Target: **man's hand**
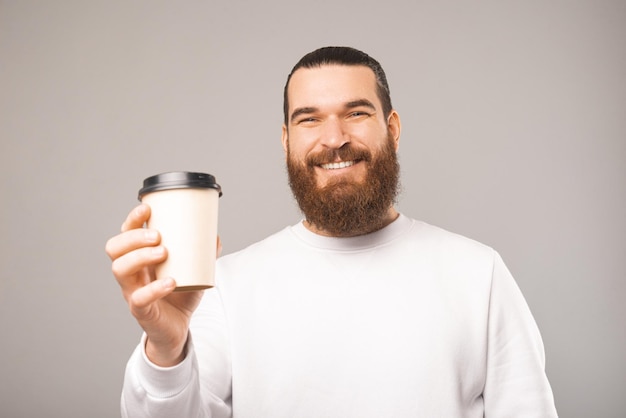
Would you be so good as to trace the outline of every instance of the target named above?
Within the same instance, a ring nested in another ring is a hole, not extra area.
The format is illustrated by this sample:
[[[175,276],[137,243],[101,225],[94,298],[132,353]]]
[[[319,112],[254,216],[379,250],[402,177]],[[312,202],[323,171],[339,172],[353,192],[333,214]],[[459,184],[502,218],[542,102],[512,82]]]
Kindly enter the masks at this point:
[[[161,239],[158,231],[142,228],[151,215],[149,206],[142,204],[132,210],[122,225],[121,232],[106,243],[106,252],[112,261],[112,271],[120,286],[131,312],[147,335],[146,354],[151,361],[160,366],[166,367],[176,365],[184,359],[184,352],[191,316],[201,300],[202,291],[173,292],[176,284],[172,278],[155,281],[154,267],[167,258],[167,250],[159,244]],[[218,254],[221,250],[221,246],[218,238]]]

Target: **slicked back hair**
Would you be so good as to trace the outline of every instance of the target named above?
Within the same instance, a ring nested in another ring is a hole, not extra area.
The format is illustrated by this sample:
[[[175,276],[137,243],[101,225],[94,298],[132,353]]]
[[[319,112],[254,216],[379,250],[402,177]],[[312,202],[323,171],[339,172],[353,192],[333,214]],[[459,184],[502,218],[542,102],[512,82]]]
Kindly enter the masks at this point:
[[[289,110],[288,95],[288,87],[292,76],[299,68],[316,68],[328,65],[365,66],[371,69],[375,76],[377,84],[377,94],[382,106],[383,113],[386,119],[392,110],[390,91],[384,70],[378,61],[361,51],[350,47],[344,47],[331,46],[320,48],[303,56],[293,68],[288,77],[284,89],[284,100],[283,105],[285,126],[288,126],[288,114]]]

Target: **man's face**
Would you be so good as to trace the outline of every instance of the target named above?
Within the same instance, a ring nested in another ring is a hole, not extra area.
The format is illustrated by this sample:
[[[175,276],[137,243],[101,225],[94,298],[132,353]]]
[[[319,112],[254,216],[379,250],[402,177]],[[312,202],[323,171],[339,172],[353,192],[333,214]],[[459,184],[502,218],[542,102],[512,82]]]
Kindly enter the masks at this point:
[[[300,69],[293,74],[288,89],[289,109],[287,126],[283,126],[282,142],[286,152],[291,188],[308,221],[318,229],[336,236],[355,235],[370,232],[380,227],[396,196],[399,171],[396,158],[400,131],[399,117],[395,111],[385,118],[378,95],[374,73],[366,66],[350,66],[328,65],[320,68]]]

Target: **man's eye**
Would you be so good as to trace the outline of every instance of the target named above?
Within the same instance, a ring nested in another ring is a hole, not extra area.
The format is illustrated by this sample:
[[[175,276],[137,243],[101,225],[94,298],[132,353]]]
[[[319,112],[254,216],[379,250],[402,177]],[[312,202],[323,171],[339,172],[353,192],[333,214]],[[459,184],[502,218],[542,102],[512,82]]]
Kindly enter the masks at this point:
[[[350,117],[359,117],[368,116],[370,115],[366,112],[362,111],[355,111],[350,114]]]

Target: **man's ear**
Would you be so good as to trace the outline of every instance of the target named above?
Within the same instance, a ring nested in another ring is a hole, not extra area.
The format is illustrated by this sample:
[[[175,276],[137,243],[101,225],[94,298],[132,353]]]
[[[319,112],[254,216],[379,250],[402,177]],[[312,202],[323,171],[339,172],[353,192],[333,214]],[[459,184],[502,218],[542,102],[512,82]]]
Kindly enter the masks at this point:
[[[399,145],[401,130],[401,123],[399,115],[395,110],[392,110],[389,115],[387,120],[388,130],[395,143],[395,148],[397,152]]]
[[[287,154],[288,150],[288,129],[284,123],[282,126],[282,131],[281,140],[282,144],[285,154]]]

